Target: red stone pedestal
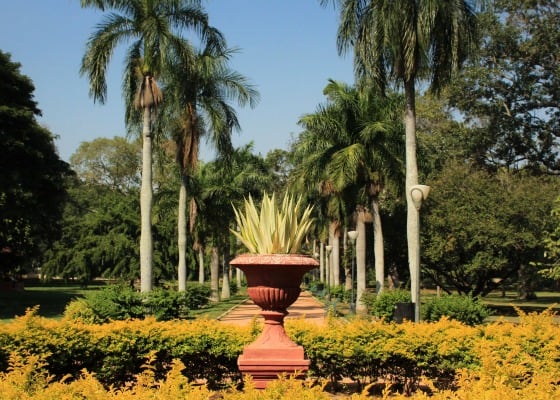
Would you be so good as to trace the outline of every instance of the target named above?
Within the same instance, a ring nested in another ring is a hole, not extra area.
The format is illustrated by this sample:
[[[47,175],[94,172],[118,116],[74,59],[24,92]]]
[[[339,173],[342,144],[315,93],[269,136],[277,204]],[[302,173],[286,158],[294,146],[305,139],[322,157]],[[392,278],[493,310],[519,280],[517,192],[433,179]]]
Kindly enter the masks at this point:
[[[303,347],[296,344],[287,336],[283,325],[284,317],[288,314],[287,308],[296,301],[301,291],[300,286],[304,274],[317,266],[318,262],[312,258],[296,255],[240,255],[229,263],[245,272],[248,284],[248,293],[253,302],[263,309],[261,314],[265,320],[263,331],[256,341],[246,347],[238,360],[239,369],[245,375],[251,375],[256,388],[264,389],[271,380],[277,379],[280,374],[302,376],[308,370],[309,360],[305,357]]]

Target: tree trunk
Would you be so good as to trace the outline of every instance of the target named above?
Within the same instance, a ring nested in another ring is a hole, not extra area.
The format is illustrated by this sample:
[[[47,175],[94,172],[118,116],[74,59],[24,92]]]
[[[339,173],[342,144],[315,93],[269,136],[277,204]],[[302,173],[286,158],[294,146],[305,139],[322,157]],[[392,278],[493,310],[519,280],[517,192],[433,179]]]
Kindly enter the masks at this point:
[[[331,253],[329,257],[330,264],[329,277],[329,285],[334,287],[340,285],[340,233],[338,220],[330,223],[329,230],[329,243],[332,247]]]
[[[376,288],[376,293],[378,294],[382,292],[384,288],[385,273],[384,268],[384,243],[381,220],[379,210],[379,203],[376,197],[372,202],[373,225],[374,241],[374,256],[375,266]]]
[[[345,277],[344,284],[345,291],[351,291],[353,287],[354,283],[353,279],[354,279],[353,273],[355,258],[354,260],[355,255],[354,250],[355,252],[355,245],[348,237],[347,231],[346,230],[344,241],[343,240],[344,245],[344,249],[343,254],[347,255],[349,250],[350,254],[350,257],[345,256],[345,260],[346,260],[344,268]],[[348,246],[348,242],[350,242],[350,246]],[[350,260],[348,263],[348,259]]]
[[[152,181],[152,147],[151,124],[151,111],[150,107],[144,107],[143,112],[143,128],[142,135],[143,139],[142,160],[142,177],[140,197],[141,224],[140,245],[140,286],[141,292],[148,292],[152,290],[152,283],[153,279],[152,274],[153,252],[152,230],[151,222],[153,198]]]
[[[199,276],[198,280],[200,284],[204,284],[205,280],[204,256],[204,249],[201,244],[198,248],[198,256],[199,272]]]
[[[325,246],[323,242],[320,242],[320,261],[319,259],[320,265],[320,282],[325,283],[325,268],[326,264],[325,255]]]
[[[412,201],[410,192],[411,187],[418,184],[417,150],[416,129],[415,92],[415,84],[413,78],[405,82],[405,96],[406,100],[405,121],[405,146],[406,168],[406,180],[405,187],[407,203],[407,236],[409,267],[411,279],[411,294],[412,300],[415,304],[415,321],[419,321],[420,297],[420,254],[419,231],[419,213],[416,209]]]
[[[242,279],[243,275],[242,271],[238,268],[235,268],[236,275],[236,279],[237,287],[240,288],[241,288],[242,284]]]
[[[211,275],[211,290],[210,301],[215,302],[219,302],[219,255],[217,246],[212,246],[211,251],[210,273]]]
[[[221,299],[228,299],[231,297],[230,282],[230,268],[229,264],[230,258],[229,249],[229,245],[225,243],[224,247],[223,266],[223,277],[222,284]]]
[[[182,175],[181,180],[181,184],[179,194],[178,217],[178,253],[179,258],[178,269],[178,291],[186,291],[187,273],[186,256],[187,234],[186,212],[187,200],[187,191],[184,177]]]
[[[366,289],[367,280],[366,259],[366,238],[365,215],[365,210],[358,211],[357,225],[356,227],[358,234],[356,241],[356,295],[356,312],[363,312],[367,311],[367,306],[360,300]]]

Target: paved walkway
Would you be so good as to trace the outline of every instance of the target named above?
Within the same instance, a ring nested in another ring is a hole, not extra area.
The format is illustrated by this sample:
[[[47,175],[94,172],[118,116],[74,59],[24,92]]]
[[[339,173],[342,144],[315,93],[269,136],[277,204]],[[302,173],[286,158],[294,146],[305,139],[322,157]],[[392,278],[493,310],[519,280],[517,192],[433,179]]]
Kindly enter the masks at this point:
[[[296,318],[305,318],[306,320],[318,323],[323,323],[325,315],[325,305],[316,299],[308,292],[302,292],[294,304],[288,308],[289,315],[285,319]],[[249,299],[237,306],[218,318],[221,322],[241,325],[248,324],[257,316],[257,320],[262,320],[262,316],[260,316],[260,308]]]

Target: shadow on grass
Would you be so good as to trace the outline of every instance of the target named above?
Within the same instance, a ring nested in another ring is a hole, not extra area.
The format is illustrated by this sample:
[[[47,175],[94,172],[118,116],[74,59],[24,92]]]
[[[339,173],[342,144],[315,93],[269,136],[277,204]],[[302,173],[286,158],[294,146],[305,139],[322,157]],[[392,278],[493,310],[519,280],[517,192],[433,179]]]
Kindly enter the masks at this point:
[[[60,318],[62,315],[67,304],[72,300],[79,297],[83,297],[84,290],[79,288],[64,288],[58,287],[54,288],[40,287],[31,287],[24,290],[14,291],[0,291],[0,320],[8,320],[24,314],[28,308],[32,308],[38,305],[39,309],[38,314],[45,317],[52,318]]]

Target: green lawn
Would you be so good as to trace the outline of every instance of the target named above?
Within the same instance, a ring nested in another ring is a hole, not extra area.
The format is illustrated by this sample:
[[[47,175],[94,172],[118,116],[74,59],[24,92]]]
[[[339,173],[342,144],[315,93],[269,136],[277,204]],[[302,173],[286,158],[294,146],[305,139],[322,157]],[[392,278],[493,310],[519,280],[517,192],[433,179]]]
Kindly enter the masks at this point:
[[[0,321],[6,321],[12,319],[16,316],[23,315],[27,309],[39,305],[39,315],[51,318],[60,318],[67,304],[75,298],[82,297],[87,290],[96,290],[94,289],[83,289],[79,285],[69,286],[56,285],[58,286],[37,286],[27,287],[22,291],[0,291]]]
[[[62,315],[67,304],[72,300],[76,298],[81,297],[87,292],[93,290],[97,290],[99,286],[91,286],[87,290],[77,285],[64,284],[46,285],[35,284],[26,286],[24,291],[4,291],[0,290],[0,322],[8,322],[16,316],[23,315],[27,309],[39,305],[39,315],[50,318],[60,318]],[[196,318],[202,317],[214,319],[220,316],[231,308],[247,299],[246,289],[242,288],[239,294],[234,295],[228,300],[222,301],[218,303],[212,303],[200,310],[194,310],[191,315]]]

